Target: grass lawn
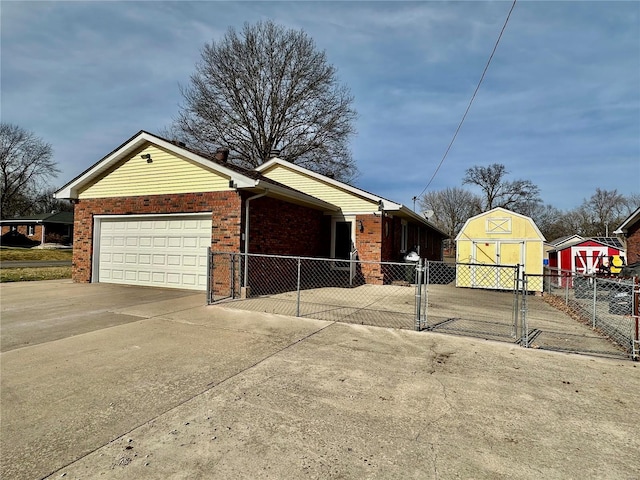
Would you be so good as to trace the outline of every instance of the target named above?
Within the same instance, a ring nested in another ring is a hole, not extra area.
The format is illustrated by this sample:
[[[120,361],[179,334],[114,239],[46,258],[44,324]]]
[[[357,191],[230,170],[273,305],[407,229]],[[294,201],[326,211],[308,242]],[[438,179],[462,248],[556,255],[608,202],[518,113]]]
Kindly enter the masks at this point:
[[[25,261],[72,260],[72,249],[45,249],[23,248],[1,247],[0,250],[0,261]]]
[[[10,282],[31,281],[47,280],[71,278],[71,266],[67,267],[47,267],[25,268],[12,268],[0,269],[0,283]]]
[[[8,282],[31,281],[47,280],[71,278],[71,266],[57,266],[55,267],[1,268],[0,270],[0,283]],[[26,248],[0,247],[0,262],[9,261],[72,261],[72,249],[42,249]]]

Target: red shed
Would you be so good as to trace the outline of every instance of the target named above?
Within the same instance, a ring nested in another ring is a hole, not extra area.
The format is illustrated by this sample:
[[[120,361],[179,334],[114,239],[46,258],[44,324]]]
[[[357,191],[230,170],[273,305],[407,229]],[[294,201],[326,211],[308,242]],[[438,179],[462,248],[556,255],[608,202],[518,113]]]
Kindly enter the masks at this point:
[[[619,257],[624,263],[625,251],[623,245],[617,237],[592,237],[561,246],[554,250],[549,251],[549,267],[556,268],[565,271],[569,271],[577,273],[588,274],[594,273],[605,266],[610,265],[612,257],[614,258]],[[615,265],[620,264],[616,260]]]

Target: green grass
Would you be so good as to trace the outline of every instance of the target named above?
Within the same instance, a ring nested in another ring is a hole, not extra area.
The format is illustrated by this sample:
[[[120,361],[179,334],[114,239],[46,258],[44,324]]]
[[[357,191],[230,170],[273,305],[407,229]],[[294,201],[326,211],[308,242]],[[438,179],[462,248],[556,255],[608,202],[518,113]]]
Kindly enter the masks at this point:
[[[71,278],[71,267],[39,267],[31,268],[12,268],[0,269],[0,283],[13,282],[31,281],[50,280]]]
[[[43,261],[72,260],[72,249],[44,249],[22,248],[2,247],[0,250],[0,261]]]

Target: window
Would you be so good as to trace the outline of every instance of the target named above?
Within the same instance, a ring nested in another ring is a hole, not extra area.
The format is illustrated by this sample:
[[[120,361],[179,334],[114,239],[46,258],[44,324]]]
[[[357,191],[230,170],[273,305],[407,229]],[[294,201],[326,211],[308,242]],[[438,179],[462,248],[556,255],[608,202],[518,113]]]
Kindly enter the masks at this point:
[[[403,253],[407,252],[408,236],[408,225],[406,221],[402,219],[401,226],[401,253]]]
[[[18,230],[17,226],[15,225],[11,225],[10,227],[10,231],[13,232],[17,232]]]
[[[27,234],[28,236],[32,236],[35,235],[35,226],[33,225],[28,225],[27,228]]]

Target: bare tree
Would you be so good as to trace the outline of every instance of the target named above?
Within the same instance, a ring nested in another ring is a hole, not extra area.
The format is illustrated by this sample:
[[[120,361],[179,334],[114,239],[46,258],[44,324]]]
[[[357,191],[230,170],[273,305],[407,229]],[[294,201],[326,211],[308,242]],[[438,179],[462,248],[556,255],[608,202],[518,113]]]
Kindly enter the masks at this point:
[[[520,213],[528,215],[536,204],[540,203],[539,188],[528,180],[516,180],[510,181],[505,178],[509,172],[503,164],[493,164],[486,167],[480,166],[474,166],[466,170],[463,180],[463,184],[475,185],[480,188],[483,193],[483,207],[485,211],[497,207],[502,207]]]
[[[627,216],[634,212],[636,209],[640,207],[640,194],[638,193],[634,193],[627,196],[626,197],[626,204],[627,210],[626,214]]]
[[[178,117],[169,131],[179,139],[205,152],[212,153],[220,146],[228,147],[230,151],[229,160],[241,166],[252,168],[268,160],[272,150],[281,150],[279,157],[323,174],[328,174],[347,181],[355,177],[358,171],[348,148],[349,136],[354,133],[353,122],[357,115],[352,106],[353,100],[348,88],[338,83],[335,68],[328,64],[325,53],[317,50],[312,39],[302,31],[288,30],[269,21],[252,25],[246,24],[239,34],[231,27],[221,40],[205,45],[189,85],[180,89],[185,100]]]
[[[47,186],[47,180],[56,177],[59,171],[56,167],[56,163],[52,158],[52,149],[50,145],[30,132],[16,125],[5,123],[0,123],[0,206],[2,219],[32,213],[38,196]]]
[[[468,191],[457,187],[427,193],[421,197],[420,204],[423,210],[432,210],[434,214],[431,220],[438,227],[448,234],[451,239],[455,238],[467,219],[481,212],[480,206],[481,202],[481,198]]]
[[[585,199],[581,207],[587,214],[591,221],[587,235],[592,236],[604,236],[609,234],[609,230],[615,229],[617,225],[623,221],[627,210],[627,199],[622,195],[618,193],[615,189],[610,191],[597,188],[595,193],[589,199]]]

